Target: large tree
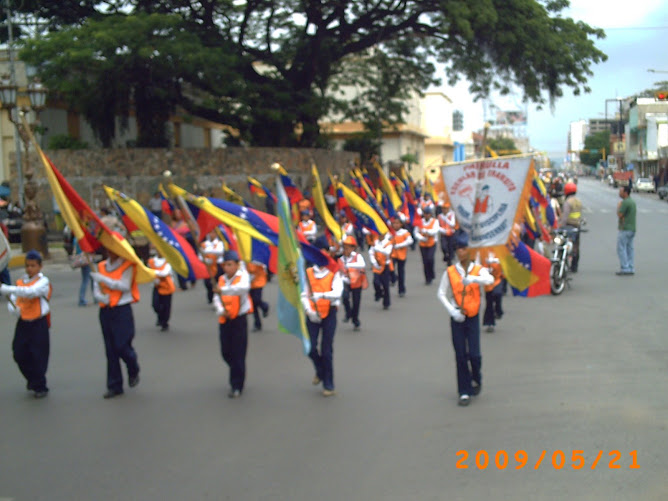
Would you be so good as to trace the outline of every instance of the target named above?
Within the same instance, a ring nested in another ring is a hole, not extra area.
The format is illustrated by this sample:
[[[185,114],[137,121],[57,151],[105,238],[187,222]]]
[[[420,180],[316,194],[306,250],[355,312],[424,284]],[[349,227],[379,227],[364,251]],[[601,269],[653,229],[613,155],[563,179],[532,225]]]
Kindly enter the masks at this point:
[[[603,155],[607,156],[610,152],[610,131],[605,130],[592,134],[586,136],[584,146],[586,151],[580,153],[580,159],[581,163],[591,166],[596,166],[599,161],[603,159]]]
[[[473,97],[485,96],[494,89],[503,93],[517,87],[523,90],[525,99],[541,104],[552,103],[569,87],[575,94],[586,91],[592,65],[607,58],[593,43],[604,32],[562,16],[567,0],[331,0],[272,0],[237,2],[226,0],[122,0],[102,2],[68,0],[57,3],[44,0],[25,1],[23,9],[49,22],[49,28],[60,32],[87,27],[95,20],[109,16],[134,16],[140,13],[178,16],[187,34],[196,37],[201,48],[220,49],[207,61],[228,75],[209,75],[209,67],[202,66],[202,73],[175,70],[182,90],[186,84],[191,92],[177,92],[179,104],[192,113],[237,127],[243,138],[255,145],[312,146],[320,144],[318,121],[332,113],[342,119],[360,118],[371,127],[401,122],[405,109],[405,97],[437,81],[434,62],[445,63],[449,83],[463,76],[470,80]],[[45,45],[29,45],[24,53],[45,72],[52,71],[53,64],[40,54]],[[356,85],[368,99],[352,100],[337,92],[344,85]],[[50,44],[56,32],[44,36],[41,44]],[[76,48],[80,40],[70,37]],[[141,63],[149,66],[152,62],[145,58]]]

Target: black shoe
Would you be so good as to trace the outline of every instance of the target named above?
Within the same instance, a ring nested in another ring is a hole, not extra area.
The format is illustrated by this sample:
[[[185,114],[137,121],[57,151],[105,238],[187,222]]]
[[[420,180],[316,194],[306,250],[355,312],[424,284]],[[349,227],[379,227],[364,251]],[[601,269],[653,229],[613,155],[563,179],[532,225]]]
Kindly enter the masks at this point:
[[[397,295],[400,297],[404,297],[405,296],[405,292],[401,292]]]
[[[481,391],[482,385],[473,383],[472,386],[472,394],[475,396],[479,395]]]
[[[619,271],[615,273],[618,276],[627,276],[635,274],[633,272],[623,271]]]
[[[269,312],[270,306],[267,304],[266,308],[263,311],[263,318],[266,318],[268,316]]]
[[[348,323],[350,321],[350,317],[349,316],[345,316],[343,320],[343,323]]]
[[[163,332],[167,331],[169,328],[169,326],[168,325],[165,325],[161,326],[161,327],[160,331]]]
[[[130,377],[128,383],[130,387],[135,387],[139,384],[140,380],[139,374],[138,374],[133,377]]]
[[[260,326],[254,326],[252,330],[253,332],[257,332],[262,330],[262,327]]]
[[[381,300],[383,298],[379,296],[375,296],[374,301],[377,302]]]
[[[228,398],[232,399],[239,398],[241,395],[241,391],[239,390],[230,390],[230,392],[228,394]]]
[[[383,308],[383,310],[388,310],[390,306],[388,305],[384,305]]]
[[[123,391],[109,390],[103,395],[104,400],[105,399],[110,399],[123,395]]]
[[[38,391],[35,391],[33,395],[35,399],[40,399],[46,397],[48,394],[48,390],[42,390]]]
[[[357,332],[358,331],[360,330],[360,325],[355,325],[353,329],[353,331]]]
[[[156,321],[156,325],[155,323],[156,326],[160,326],[160,321]]]

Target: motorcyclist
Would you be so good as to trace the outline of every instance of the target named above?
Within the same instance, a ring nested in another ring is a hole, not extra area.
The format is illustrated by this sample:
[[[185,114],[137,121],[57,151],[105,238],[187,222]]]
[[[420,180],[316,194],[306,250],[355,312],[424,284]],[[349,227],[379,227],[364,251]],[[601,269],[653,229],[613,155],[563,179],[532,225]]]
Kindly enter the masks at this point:
[[[559,219],[559,228],[567,230],[568,236],[573,242],[573,251],[570,272],[577,272],[579,259],[579,236],[582,223],[582,202],[576,197],[577,187],[576,183],[568,182],[564,187],[564,191],[565,199],[562,208],[561,215]]]

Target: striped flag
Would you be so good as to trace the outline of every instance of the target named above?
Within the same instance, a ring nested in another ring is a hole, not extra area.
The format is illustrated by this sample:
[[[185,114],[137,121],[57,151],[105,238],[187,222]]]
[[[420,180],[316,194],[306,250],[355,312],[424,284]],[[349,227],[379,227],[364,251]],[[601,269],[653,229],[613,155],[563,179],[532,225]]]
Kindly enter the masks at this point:
[[[301,302],[301,295],[305,292],[307,282],[304,259],[300,251],[292,221],[289,198],[284,188],[279,174],[277,178],[277,211],[279,222],[278,253],[278,314],[279,330],[286,333],[295,335],[301,340],[304,354],[309,355],[311,348],[311,342],[306,325],[305,314]]]

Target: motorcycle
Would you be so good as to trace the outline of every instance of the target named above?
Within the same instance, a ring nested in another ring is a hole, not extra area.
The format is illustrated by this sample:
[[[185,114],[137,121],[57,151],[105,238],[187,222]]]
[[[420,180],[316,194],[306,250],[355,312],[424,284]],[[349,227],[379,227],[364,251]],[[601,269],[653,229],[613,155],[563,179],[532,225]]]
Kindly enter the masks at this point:
[[[572,266],[575,245],[574,241],[579,236],[578,233],[585,232],[584,226],[585,222],[583,219],[581,228],[558,229],[554,231],[553,245],[551,261],[550,277],[551,283],[551,294],[556,295],[561,294],[570,280],[569,274]]]

